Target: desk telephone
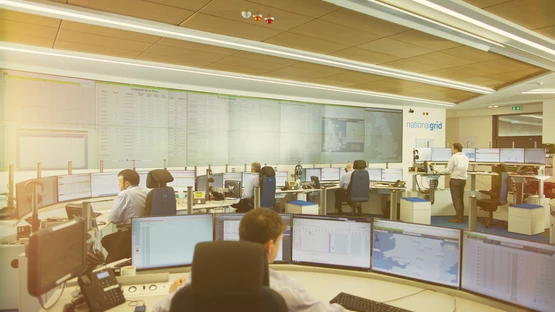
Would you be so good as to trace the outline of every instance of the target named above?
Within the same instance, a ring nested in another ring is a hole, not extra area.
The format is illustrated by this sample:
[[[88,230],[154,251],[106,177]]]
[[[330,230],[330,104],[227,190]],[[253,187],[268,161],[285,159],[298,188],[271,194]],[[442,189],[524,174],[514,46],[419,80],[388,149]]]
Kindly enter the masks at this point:
[[[402,180],[398,180],[391,185],[393,187],[405,187],[406,182]]]
[[[82,275],[78,278],[78,282],[81,292],[84,296],[91,312],[103,311],[119,305],[126,302],[120,286],[116,279],[114,274],[111,269],[104,270]]]

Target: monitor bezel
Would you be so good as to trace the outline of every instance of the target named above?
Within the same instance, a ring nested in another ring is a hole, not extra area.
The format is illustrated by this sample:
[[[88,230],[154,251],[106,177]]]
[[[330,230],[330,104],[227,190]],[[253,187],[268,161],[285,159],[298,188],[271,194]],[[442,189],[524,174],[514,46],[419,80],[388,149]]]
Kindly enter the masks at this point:
[[[293,242],[294,230],[294,219],[318,219],[341,222],[352,221],[363,223],[370,223],[370,247],[371,247],[373,231],[373,218],[369,217],[336,216],[316,215],[296,214],[292,214],[291,219],[291,229],[292,231],[291,236],[292,240],[291,249],[291,264],[296,265],[310,266],[327,268],[340,269],[352,270],[354,271],[371,272],[372,250],[370,250],[370,256],[368,266],[368,268],[359,267],[342,265],[336,265],[303,261],[297,261],[293,260],[294,254]]]

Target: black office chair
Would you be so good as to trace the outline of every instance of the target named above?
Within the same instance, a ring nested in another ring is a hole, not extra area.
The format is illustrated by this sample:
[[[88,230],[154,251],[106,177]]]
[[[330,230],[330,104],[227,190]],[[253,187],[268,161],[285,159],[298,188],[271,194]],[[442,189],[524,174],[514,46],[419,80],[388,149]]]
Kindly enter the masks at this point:
[[[176,215],[176,203],[175,192],[173,188],[166,186],[166,184],[173,181],[174,179],[170,172],[164,169],[150,170],[147,177],[146,186],[152,189],[148,194],[146,198],[145,209],[145,216],[159,216]]]
[[[214,241],[198,243],[195,247],[191,277],[191,283],[177,291],[172,300],[170,312],[193,311],[226,311],[259,312],[263,311],[274,312],[284,312],[288,311],[285,301],[278,293],[269,288],[269,276],[267,256],[262,244],[242,241]]]
[[[493,171],[499,174],[492,177],[492,190],[488,191],[480,190],[480,193],[490,196],[490,199],[481,199],[477,201],[477,206],[482,210],[489,212],[489,218],[482,222],[487,229],[489,226],[498,225],[505,225],[505,222],[493,221],[493,212],[497,210],[498,207],[506,204],[509,187],[509,181],[507,169],[504,164],[499,164],[501,165],[494,166]]]
[[[353,168],[354,170],[351,174],[351,179],[347,191],[347,202],[349,206],[353,207],[353,216],[355,213],[355,209],[358,210],[358,216],[362,215],[362,207],[361,203],[369,201],[369,186],[370,188],[369,174],[366,168],[366,161],[362,160],[355,160],[353,164]]]
[[[274,168],[270,166],[266,166],[261,168],[259,175],[260,183],[259,182],[260,188],[260,206],[265,208],[274,209],[274,205],[276,189],[276,180]]]

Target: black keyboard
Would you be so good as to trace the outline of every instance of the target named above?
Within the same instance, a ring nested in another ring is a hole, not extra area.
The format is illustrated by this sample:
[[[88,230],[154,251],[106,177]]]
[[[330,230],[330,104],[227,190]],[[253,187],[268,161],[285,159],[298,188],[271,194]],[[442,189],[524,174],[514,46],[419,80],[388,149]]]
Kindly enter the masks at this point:
[[[345,308],[349,310],[363,312],[410,312],[410,311],[383,303],[349,294],[341,292],[334,298],[329,302],[339,304]]]

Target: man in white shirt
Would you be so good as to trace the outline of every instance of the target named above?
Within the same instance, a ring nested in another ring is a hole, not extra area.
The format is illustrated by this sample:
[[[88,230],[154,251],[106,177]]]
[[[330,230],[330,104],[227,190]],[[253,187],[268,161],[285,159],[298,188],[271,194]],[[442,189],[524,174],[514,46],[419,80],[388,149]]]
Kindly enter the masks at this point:
[[[338,212],[339,216],[344,214],[342,210],[342,202],[347,200],[347,189],[351,179],[351,175],[353,171],[353,164],[351,163],[347,163],[345,168],[346,172],[340,179],[340,187],[335,193],[335,207]]]
[[[239,227],[239,234],[240,240],[253,242],[263,244],[267,254],[268,262],[271,264],[276,258],[286,226],[285,222],[275,211],[268,209],[253,209],[242,217]],[[287,276],[286,274],[269,269],[270,277],[270,288],[277,292],[283,297],[290,312],[316,312],[335,311],[339,312],[346,311],[343,307],[337,304],[330,304],[317,299],[313,297],[297,282]],[[155,305],[153,309],[154,312],[166,312],[170,310],[172,298],[176,294],[178,289],[191,282],[191,274],[189,273],[185,277],[174,281],[170,288],[170,294]]]
[[[244,189],[244,193],[242,197],[243,198],[252,199],[254,196],[254,188],[258,186],[259,186],[259,174],[261,167],[260,163],[254,161],[251,165],[251,177],[245,182]]]
[[[447,167],[439,173],[450,173],[450,190],[453,203],[456,213],[456,217],[448,221],[450,222],[457,223],[464,223],[464,191],[468,175],[467,174],[469,162],[468,158],[462,152],[462,143],[454,143],[452,146],[452,152],[453,154],[449,160]]]

